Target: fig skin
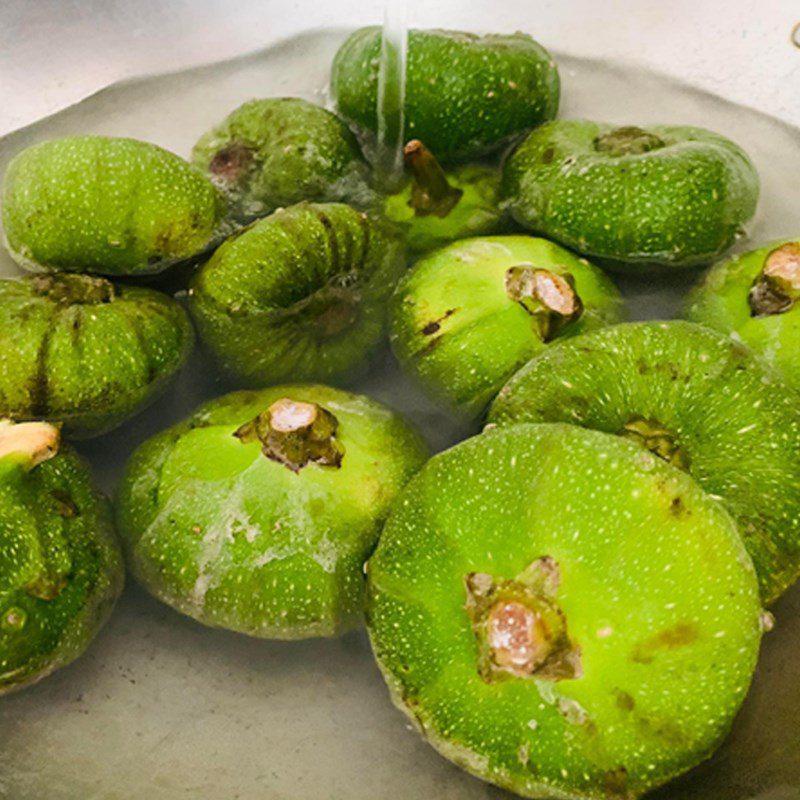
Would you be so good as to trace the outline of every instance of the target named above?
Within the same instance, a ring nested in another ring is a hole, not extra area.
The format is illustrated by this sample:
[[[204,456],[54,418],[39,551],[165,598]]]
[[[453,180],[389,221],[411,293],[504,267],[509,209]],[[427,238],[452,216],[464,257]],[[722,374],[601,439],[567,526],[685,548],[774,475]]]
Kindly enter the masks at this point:
[[[228,239],[196,274],[190,288],[190,309],[199,335],[224,373],[243,385],[258,386],[287,380],[302,381],[346,378],[356,371],[384,335],[387,300],[406,264],[400,234],[383,219],[340,204],[301,204],[280,210]]]
[[[175,609],[203,623],[259,637],[282,639],[333,636],[362,623],[365,579],[362,566],[376,544],[380,528],[399,489],[424,462],[428,450],[414,430],[393,411],[366,397],[319,385],[292,385],[232,393],[204,404],[185,421],[153,437],[138,448],[128,466],[117,497],[117,520],[131,572],[149,592]],[[318,405],[339,423],[333,441],[340,459],[293,465],[280,461],[242,428],[283,398]]]
[[[622,299],[613,283],[598,268],[551,242],[528,236],[491,236],[461,240],[421,258],[399,283],[392,301],[390,333],[391,347],[402,367],[440,404],[464,418],[478,418],[509,377],[520,367],[548,345],[537,328],[535,316],[509,294],[506,283],[508,270],[519,266],[548,270],[574,280],[574,289],[584,308],[578,318],[553,334],[553,340],[619,321],[623,313]]]
[[[636,273],[697,266],[712,261],[730,247],[742,225],[754,215],[759,192],[759,179],[754,166],[742,149],[724,137],[704,129],[682,126],[651,126],[645,130],[582,120],[559,120],[545,124],[529,134],[507,158],[503,172],[503,194],[513,218],[525,228],[552,239],[591,258],[604,259],[608,269]]]
[[[673,444],[673,462],[682,464],[707,492],[720,498],[736,522],[758,573],[763,601],[770,604],[797,579],[800,572],[800,428],[797,394],[748,350],[719,333],[686,321],[630,323],[595,331],[551,347],[520,370],[502,389],[489,411],[488,421],[502,425],[524,422],[565,422],[631,437],[646,445],[630,426],[643,423],[652,429],[663,428],[664,435],[649,442],[652,446]]]
[[[549,53],[529,36],[521,33],[479,36],[463,32],[439,30],[409,30],[408,36],[404,115],[406,138],[420,138],[443,161],[476,159],[500,149],[521,133],[555,116],[558,109],[560,89],[558,70]],[[378,77],[382,28],[374,26],[357,30],[344,42],[335,56],[332,69],[331,88],[340,114],[357,128],[373,134],[377,133]]]
[[[786,302],[770,311],[759,312],[757,302],[749,301],[768,261],[780,251],[792,254],[800,266],[800,240],[779,241],[746,253],[736,255],[713,266],[688,296],[684,316],[691,321],[708,326],[742,342],[769,362],[791,386],[800,390],[800,309],[793,298],[787,297]]]
[[[194,345],[194,332],[187,315],[174,299],[150,289],[112,283],[102,278],[71,274],[29,276],[19,281],[0,279],[0,415],[19,420],[44,419],[62,424],[65,435],[74,438],[87,438],[110,431],[151,403],[167,386],[185,362]]]
[[[480,165],[464,165],[446,171],[447,180],[451,187],[463,193],[452,209],[443,216],[435,214],[421,215],[417,214],[412,204],[412,181],[407,182],[400,191],[387,197],[384,204],[383,214],[400,228],[404,235],[409,252],[413,254],[425,253],[463,238],[500,233],[509,227],[505,213],[499,208],[499,172],[495,169]]]
[[[235,214],[244,221],[265,216],[276,209],[306,200],[322,202],[339,201],[354,202],[358,205],[368,204],[371,196],[367,183],[368,170],[355,137],[346,124],[330,111],[299,98],[286,97],[254,100],[244,103],[199,139],[192,151],[192,162],[207,174],[232,200]]]
[[[23,268],[34,271],[88,272],[114,276],[152,274],[164,270],[172,263],[192,258],[212,244],[220,232],[226,205],[222,196],[203,174],[174,154],[155,145],[133,139],[92,136],[74,136],[36,144],[19,153],[9,164],[3,183],[2,208],[5,243],[12,258]]]
[[[687,475],[617,437],[568,425],[521,425],[486,432],[432,458],[399,496],[368,566],[367,620],[373,649],[394,701],[441,754],[475,775],[526,797],[578,800],[638,797],[705,760],[722,741],[748,689],[758,652],[760,603],[752,565],[730,516]],[[568,677],[500,670],[487,677],[481,673],[482,631],[471,618],[469,586],[478,577],[496,584],[536,573],[542,569],[534,600],[547,596],[559,612],[577,663]]]
[[[123,585],[124,573],[120,551],[113,534],[109,504],[93,487],[88,467],[71,449],[58,446],[58,429],[45,423],[12,423],[0,420],[0,537],[0,695],[32,684],[80,656],[108,618]],[[24,439],[49,430],[52,446],[37,454],[30,450]],[[19,449],[6,449],[4,440],[13,425]]]

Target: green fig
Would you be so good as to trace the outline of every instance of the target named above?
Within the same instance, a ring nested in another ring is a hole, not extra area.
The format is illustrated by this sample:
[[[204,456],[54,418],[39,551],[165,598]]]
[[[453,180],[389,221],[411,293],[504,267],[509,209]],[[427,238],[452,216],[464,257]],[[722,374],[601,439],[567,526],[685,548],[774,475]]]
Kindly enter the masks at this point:
[[[759,649],[761,609],[753,567],[733,522],[720,503],[704,493],[688,475],[620,438],[567,425],[520,425],[483,433],[433,458],[399,495],[368,568],[367,622],[374,651],[394,701],[441,754],[475,775],[526,797],[565,800],[634,799],[705,760],[724,738],[750,684]]]
[[[335,635],[361,622],[364,593],[363,563],[375,546],[382,523],[397,492],[426,459],[426,448],[415,432],[398,416],[372,399],[323,386],[298,385],[229,394],[202,406],[184,422],[150,439],[135,452],[118,495],[117,516],[131,571],[147,590],[169,605],[203,623],[261,637],[287,639]]]
[[[797,394],[764,366],[749,350],[718,333],[686,321],[632,323],[598,330],[550,348],[521,369],[500,392],[489,412],[488,421],[505,425],[520,422],[567,422],[627,437],[660,457],[689,472],[707,492],[720,498],[736,522],[756,567],[765,604],[774,601],[800,574],[800,422]]]
[[[345,376],[359,366],[384,335],[385,303],[406,264],[399,235],[386,221],[341,204],[301,204],[280,210],[230,238],[196,274],[190,289],[190,308],[200,336],[226,374],[247,385],[261,385],[287,380],[321,380]]]
[[[521,133],[555,116],[558,110],[560,86],[558,71],[549,53],[529,36],[522,33],[479,36],[462,32],[438,30],[410,30],[408,34],[404,109],[406,138],[420,138],[443,161],[474,159],[496,151]],[[378,79],[382,39],[381,29],[376,26],[356,30],[341,46],[333,62],[331,88],[339,113],[357,127],[373,134],[378,131]]]
[[[532,131],[507,159],[503,170],[503,193],[511,213],[519,224],[592,258],[606,259],[608,267],[637,273],[647,269],[691,267],[711,261],[730,247],[742,225],[754,215],[759,192],[758,172],[744,151],[727,138],[703,129],[683,126],[620,127],[580,120],[558,120]]]
[[[46,420],[62,423],[66,434],[80,439],[108,432],[154,400],[185,362],[194,344],[194,332],[186,314],[176,301],[151,289],[114,284],[104,278],[67,273],[31,276],[21,280],[0,280],[0,347],[4,354],[0,362],[0,415],[18,420]]]
[[[420,140],[412,140],[404,147],[404,161],[409,177],[401,189],[386,198],[383,213],[403,231],[409,252],[423,253],[462,238],[501,232],[506,227],[505,214],[499,207],[499,172],[488,166],[474,164],[457,167],[445,171],[428,148]]]
[[[120,553],[112,531],[110,510],[105,499],[94,490],[88,468],[71,450],[60,448],[58,428],[45,422],[14,423],[2,419],[0,429],[0,695],[31,684],[74,660],[84,651],[108,617],[122,588],[124,572]]]
[[[689,295],[686,307],[686,318],[720,331],[742,342],[773,365],[794,389],[800,389],[800,307],[796,304],[800,296],[800,240],[784,240],[747,253],[737,255],[712,267],[701,282]]]
[[[451,244],[420,259],[398,285],[392,306],[391,345],[402,367],[419,382],[438,402],[468,418],[477,418],[511,375],[552,341],[620,320],[623,300],[610,280],[589,262],[544,239],[511,235],[467,239]]]
[[[366,206],[372,196],[367,184],[367,167],[355,137],[346,125],[332,112],[299,98],[271,98],[249,101],[235,110],[216,127],[202,136],[193,149],[192,160],[233,200],[234,215],[243,220],[266,216],[277,208],[294,204],[304,200],[321,201],[345,201]]]
[[[177,156],[152,144],[131,139],[96,136],[74,136],[36,144],[22,151],[10,162],[3,182],[2,215],[6,246],[14,261],[29,270],[88,272],[109,275],[140,275],[160,272],[172,263],[196,257],[220,237],[227,205],[208,178]]]

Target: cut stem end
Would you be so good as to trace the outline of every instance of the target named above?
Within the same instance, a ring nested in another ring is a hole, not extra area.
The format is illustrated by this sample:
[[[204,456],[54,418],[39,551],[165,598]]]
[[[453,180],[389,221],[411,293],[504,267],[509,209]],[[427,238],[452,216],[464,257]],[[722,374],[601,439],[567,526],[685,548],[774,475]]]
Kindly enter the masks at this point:
[[[583,304],[574,287],[574,278],[568,273],[561,275],[549,270],[536,268],[526,265],[510,267],[505,273],[505,291],[510,299],[520,304],[533,318],[536,331],[543,342],[551,341],[566,327],[580,318],[583,312]]]
[[[748,301],[752,316],[757,317],[784,313],[792,308],[800,298],[800,242],[792,242],[775,249],[768,254],[761,272],[754,282],[748,296]]]
[[[239,428],[233,435],[245,443],[257,441],[261,443],[263,453],[267,458],[282,464],[296,473],[310,463],[337,468],[341,466],[345,448],[336,439],[338,421],[334,415],[316,403],[307,403],[282,397],[254,419]]]

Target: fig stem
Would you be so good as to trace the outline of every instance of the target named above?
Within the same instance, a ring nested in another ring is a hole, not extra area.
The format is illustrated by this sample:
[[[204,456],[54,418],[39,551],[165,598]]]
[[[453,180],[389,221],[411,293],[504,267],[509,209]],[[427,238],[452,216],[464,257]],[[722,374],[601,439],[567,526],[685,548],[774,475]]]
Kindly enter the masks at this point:
[[[792,308],[800,298],[800,242],[792,242],[772,250],[766,257],[762,270],[755,280],[748,295],[748,300],[752,317],[768,316],[784,313]]]
[[[25,470],[30,470],[57,454],[60,443],[60,432],[57,426],[44,422],[25,422],[17,423],[3,418],[0,422],[0,460],[10,456],[14,462],[20,464]]]
[[[309,463],[340,468],[344,454],[344,447],[335,439],[339,421],[332,413],[317,404],[282,398],[275,402],[265,411],[233,433],[242,443],[261,442],[262,452],[267,458],[282,464],[296,474]]]
[[[464,191],[451,185],[445,172],[431,151],[419,139],[413,139],[405,145],[403,152],[405,166],[411,172],[413,180],[410,199],[408,205],[415,210],[415,216],[425,216],[432,215],[442,218],[446,217],[460,201]]]
[[[552,559],[545,557],[535,562],[513,580],[498,580],[486,573],[472,573],[466,576],[466,607],[478,644],[478,671],[486,683],[509,677],[558,680],[578,677],[581,672],[579,651],[568,639],[564,615],[556,606],[553,594],[558,588],[558,567]]]
[[[663,460],[684,471],[688,470],[690,462],[688,455],[678,443],[673,434],[656,420],[640,418],[634,418],[624,425],[620,435],[636,442]]]
[[[510,299],[520,304],[533,318],[534,326],[538,336],[544,342],[549,342],[554,338],[566,327],[578,319],[583,311],[583,304],[574,287],[574,279],[567,273],[560,275],[549,270],[536,268],[529,265],[518,265],[508,269],[505,274],[505,291]]]
[[[662,148],[667,144],[661,138],[656,135],[636,126],[621,126],[595,138],[594,146],[597,151],[613,157],[619,157],[627,155],[639,155]]]

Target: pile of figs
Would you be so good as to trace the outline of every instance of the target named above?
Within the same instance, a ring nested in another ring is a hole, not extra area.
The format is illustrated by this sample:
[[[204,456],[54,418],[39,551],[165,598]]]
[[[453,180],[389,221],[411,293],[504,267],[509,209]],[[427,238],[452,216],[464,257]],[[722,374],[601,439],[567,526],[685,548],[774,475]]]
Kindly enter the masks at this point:
[[[364,623],[394,701],[442,755],[487,781],[532,798],[636,798],[708,758],[726,735],[747,693],[773,603],[800,574],[800,241],[784,240],[725,257],[755,212],[759,193],[757,170],[742,148],[716,132],[674,124],[647,127],[558,118],[560,74],[550,54],[529,36],[411,30],[406,73],[404,174],[393,182],[377,168],[380,29],[365,27],[343,42],[332,67],[333,111],[291,96],[248,101],[199,138],[189,161],[144,141],[88,135],[38,143],[16,154],[3,177],[2,214],[5,248],[28,275],[0,284],[0,694],[27,686],[81,655],[107,618],[123,586],[123,565],[157,599],[205,624],[273,640],[336,635]],[[104,435],[168,391],[195,346],[195,330],[205,360],[235,391],[209,401],[134,450],[112,507],[93,486],[88,467],[66,441]],[[350,389],[376,363],[387,340],[404,375],[476,434],[437,456],[400,413]],[[684,320],[629,322],[613,274],[654,275],[712,265],[687,300]]]

